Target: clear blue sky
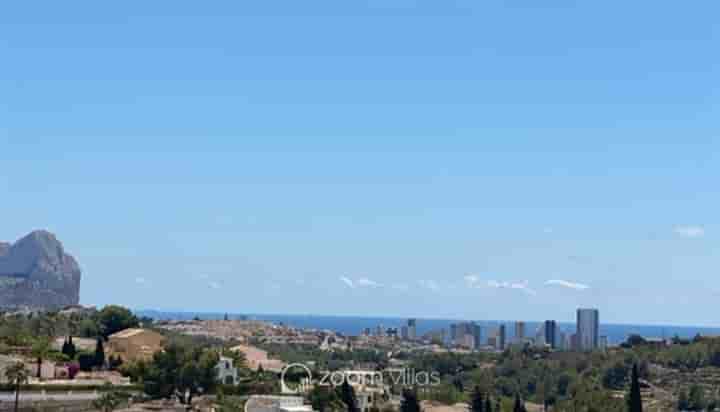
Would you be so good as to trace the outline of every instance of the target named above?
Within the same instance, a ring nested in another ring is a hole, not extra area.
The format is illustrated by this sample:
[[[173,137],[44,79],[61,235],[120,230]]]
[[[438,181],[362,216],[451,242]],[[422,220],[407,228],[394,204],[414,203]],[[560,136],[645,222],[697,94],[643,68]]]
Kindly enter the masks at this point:
[[[577,306],[598,306],[603,321],[720,325],[712,305],[720,296],[720,109],[720,6],[719,2],[619,1],[276,1],[251,2],[123,1],[14,2],[3,5],[0,17],[0,239],[13,240],[38,227],[54,231],[84,267],[81,301],[88,304],[122,303],[136,308],[503,319],[572,319]]]

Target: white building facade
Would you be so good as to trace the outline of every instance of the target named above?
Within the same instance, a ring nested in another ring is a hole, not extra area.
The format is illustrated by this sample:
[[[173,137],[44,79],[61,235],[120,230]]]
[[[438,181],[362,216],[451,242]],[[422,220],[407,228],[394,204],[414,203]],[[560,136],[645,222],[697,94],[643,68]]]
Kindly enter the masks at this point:
[[[599,311],[596,309],[591,309],[581,308],[577,310],[577,339],[578,349],[582,351],[591,351],[599,348]]]

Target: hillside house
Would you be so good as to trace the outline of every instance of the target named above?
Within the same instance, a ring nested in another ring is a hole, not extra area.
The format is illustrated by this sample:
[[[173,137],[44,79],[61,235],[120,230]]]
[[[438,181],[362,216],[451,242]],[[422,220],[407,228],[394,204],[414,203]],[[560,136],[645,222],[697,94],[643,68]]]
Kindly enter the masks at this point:
[[[236,385],[238,382],[238,372],[237,368],[233,364],[233,359],[225,356],[220,356],[218,364],[216,366],[217,380],[223,384],[232,385]]]
[[[276,372],[280,372],[284,368],[285,364],[280,360],[269,358],[267,352],[257,347],[246,345],[239,345],[229,349],[232,351],[241,352],[244,354],[248,368],[252,370],[257,370],[262,366],[263,370]]]
[[[166,338],[158,333],[148,329],[132,328],[121,331],[109,336],[106,353],[107,356],[120,357],[124,362],[142,360],[150,360],[155,353],[161,351]]]

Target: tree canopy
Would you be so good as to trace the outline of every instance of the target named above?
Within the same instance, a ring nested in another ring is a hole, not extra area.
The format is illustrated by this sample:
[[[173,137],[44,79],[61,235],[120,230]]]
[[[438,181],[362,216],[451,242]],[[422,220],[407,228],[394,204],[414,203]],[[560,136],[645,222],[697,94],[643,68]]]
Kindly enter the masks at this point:
[[[124,307],[115,305],[107,305],[98,314],[98,321],[102,335],[106,338],[111,335],[122,330],[139,326],[139,320],[130,310]]]

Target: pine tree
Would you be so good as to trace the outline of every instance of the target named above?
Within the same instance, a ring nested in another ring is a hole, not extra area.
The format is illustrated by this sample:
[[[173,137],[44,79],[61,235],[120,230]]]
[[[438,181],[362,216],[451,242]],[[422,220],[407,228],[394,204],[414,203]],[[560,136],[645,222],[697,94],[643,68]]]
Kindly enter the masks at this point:
[[[403,396],[400,407],[400,412],[422,412],[419,400],[415,391],[409,389],[403,390]]]
[[[482,393],[479,386],[475,386],[472,397],[470,408],[470,412],[486,412],[485,404]]]
[[[628,402],[629,412],[643,412],[642,400],[640,390],[638,371],[637,364],[634,364],[632,369],[631,384],[629,398]]]
[[[100,367],[100,368],[104,367],[105,363],[105,355],[103,341],[101,337],[98,337],[94,356],[94,363],[96,367]]]

